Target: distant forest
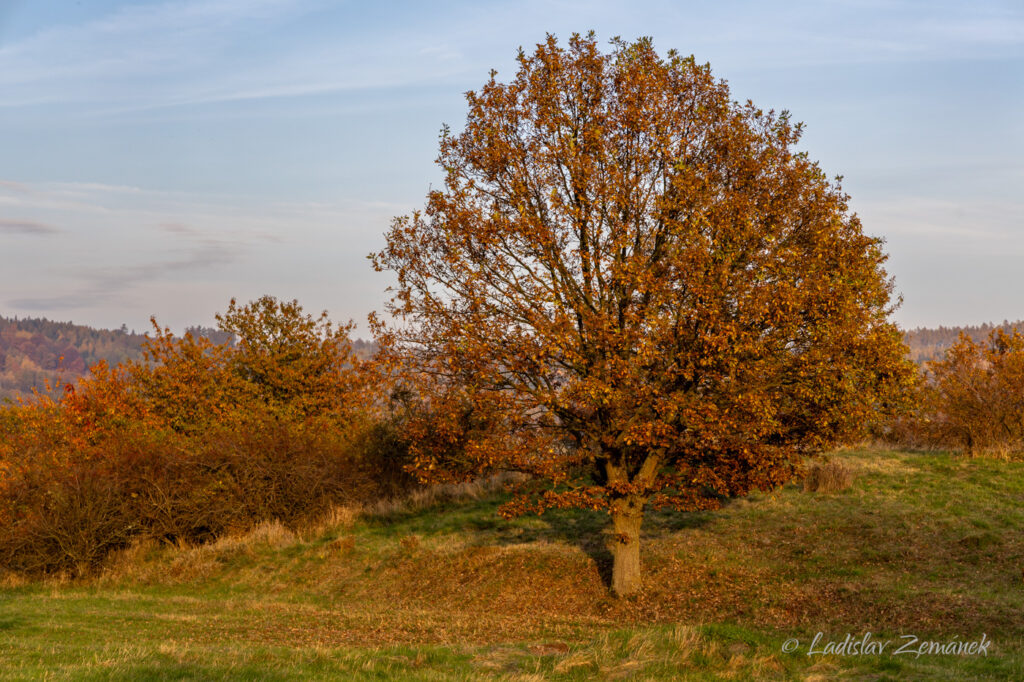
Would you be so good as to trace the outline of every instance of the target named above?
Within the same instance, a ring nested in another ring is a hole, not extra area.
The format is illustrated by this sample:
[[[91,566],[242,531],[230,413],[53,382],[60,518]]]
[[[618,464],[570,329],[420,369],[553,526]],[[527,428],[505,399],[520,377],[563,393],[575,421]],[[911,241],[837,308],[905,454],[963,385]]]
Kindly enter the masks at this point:
[[[11,319],[0,317],[0,398],[31,397],[34,388],[43,393],[47,384],[55,388],[69,382],[86,373],[88,368],[102,360],[112,365],[124,360],[142,358],[141,345],[145,337],[124,328],[117,330],[96,329],[67,322],[55,322],[45,319]]]
[[[960,334],[964,333],[975,341],[981,341],[987,338],[993,330],[998,329],[1009,331],[1014,328],[1024,334],[1024,319],[1014,322],[1004,321],[1000,324],[988,323],[976,326],[925,328],[918,328],[904,332],[904,339],[910,350],[910,355],[913,360],[920,365],[930,361],[940,359],[947,349],[956,342]]]
[[[46,393],[49,385],[51,394],[59,392],[62,386],[86,374],[90,367],[101,361],[113,365],[126,360],[142,359],[142,345],[146,336],[123,327],[117,330],[99,329],[67,322],[56,322],[45,319],[0,317],[0,400],[32,397],[35,392]],[[216,329],[203,327],[191,327],[186,330],[197,336],[203,336],[217,343],[233,343],[233,335]],[[365,357],[373,353],[373,343],[357,340],[353,344],[358,355]]]
[[[97,329],[72,323],[29,318],[20,319],[0,317],[0,400],[32,397],[34,390],[45,394],[47,384],[56,390],[86,373],[91,366],[102,360],[113,366],[120,361],[142,359],[142,344],[146,336],[124,328],[116,330]],[[938,359],[957,339],[962,331],[977,341],[984,339],[996,328],[1010,329],[1015,326],[1024,333],[1024,321],[958,327],[919,328],[905,332],[905,339],[912,359],[919,364]],[[187,331],[219,343],[233,343],[231,335],[216,329],[191,326]],[[357,355],[365,358],[373,354],[374,343],[358,339],[352,342]]]

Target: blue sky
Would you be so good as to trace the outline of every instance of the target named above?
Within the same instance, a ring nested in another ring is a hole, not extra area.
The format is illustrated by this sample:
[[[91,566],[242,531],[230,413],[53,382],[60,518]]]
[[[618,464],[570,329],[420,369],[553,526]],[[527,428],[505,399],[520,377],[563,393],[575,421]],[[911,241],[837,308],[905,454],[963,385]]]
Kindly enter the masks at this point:
[[[561,37],[594,29],[600,39],[651,35],[658,49],[692,53],[730,83],[735,98],[790,112],[807,126],[802,146],[831,174],[840,174],[868,233],[886,237],[890,271],[905,301],[895,318],[906,327],[1024,318],[1024,7],[1018,0],[959,2],[808,1],[804,2],[494,2],[376,3],[317,0],[208,0],[202,1],[0,0],[0,315],[39,316],[100,326],[147,329],[150,314],[173,328],[209,323],[233,296],[245,301],[268,293],[363,324],[369,311],[382,308],[389,277],[372,271],[365,255],[380,247],[391,218],[421,207],[428,187],[440,179],[433,163],[441,124],[460,128],[465,115],[464,92],[482,85],[491,67],[510,77],[517,47],[530,48],[550,31]]]

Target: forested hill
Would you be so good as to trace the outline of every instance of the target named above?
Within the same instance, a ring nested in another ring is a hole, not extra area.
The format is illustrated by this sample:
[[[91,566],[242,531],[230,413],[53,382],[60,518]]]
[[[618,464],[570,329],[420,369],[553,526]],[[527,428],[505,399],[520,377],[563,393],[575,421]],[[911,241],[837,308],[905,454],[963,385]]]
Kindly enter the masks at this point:
[[[986,339],[993,330],[999,328],[1008,331],[1015,327],[1024,334],[1024,320],[1014,322],[1004,321],[1000,324],[994,324],[988,323],[976,326],[925,328],[919,328],[904,332],[904,338],[910,350],[911,358],[919,364],[941,358],[945,351],[957,341],[961,332],[965,333],[977,342]]]
[[[46,386],[59,387],[85,374],[91,366],[102,360],[113,366],[125,360],[140,359],[145,335],[124,328],[117,330],[98,329],[72,323],[29,318],[20,319],[0,317],[0,403],[5,399],[27,398],[33,395],[33,389],[44,392]],[[233,343],[233,337],[229,333],[206,327],[191,327],[187,330],[197,336],[204,336],[217,343]],[[356,355],[365,359],[372,355],[376,347],[372,342],[355,340],[353,344]]]
[[[43,389],[47,382],[56,385],[70,381],[86,373],[89,367],[104,359],[112,365],[126,359],[141,358],[141,345],[145,337],[124,328],[117,330],[98,329],[71,323],[29,318],[21,319],[0,317],[0,399],[31,395],[33,388]]]

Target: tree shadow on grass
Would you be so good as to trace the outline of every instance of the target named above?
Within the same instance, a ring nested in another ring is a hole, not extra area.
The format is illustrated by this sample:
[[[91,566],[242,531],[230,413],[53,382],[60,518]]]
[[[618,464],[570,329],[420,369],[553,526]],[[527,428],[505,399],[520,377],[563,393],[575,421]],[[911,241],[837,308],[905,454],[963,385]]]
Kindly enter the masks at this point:
[[[295,673],[291,671],[287,672],[268,670],[266,666],[226,666],[197,663],[186,663],[174,661],[161,661],[157,663],[148,663],[126,666],[112,673],[108,670],[102,671],[83,670],[80,674],[83,680],[101,680],[120,679],[144,682],[150,680],[158,681],[177,680],[220,679],[226,680],[234,679],[286,680],[295,679]]]
[[[24,624],[25,620],[17,617],[2,617],[0,620],[0,631],[11,630]]]
[[[390,513],[364,518],[366,530],[379,537],[401,537],[407,535],[435,536],[471,534],[471,543],[476,545],[516,546],[545,541],[579,547],[594,563],[603,582],[610,587],[613,558],[608,546],[608,531],[611,521],[608,512],[578,509],[549,510],[540,516],[530,515],[509,519],[502,518],[498,513],[499,506],[510,498],[507,494],[498,494],[475,500],[449,500],[421,509],[408,510],[398,509]],[[711,512],[684,512],[648,509],[645,513],[641,536],[642,544],[688,529],[701,527],[711,519]]]
[[[579,547],[593,562],[605,587],[611,587],[613,556],[609,548],[610,515],[605,511],[567,509],[563,510],[549,510],[539,517],[533,517],[534,521],[527,529],[510,528],[496,538],[496,544],[507,546],[542,541],[560,542]],[[682,512],[667,510],[646,510],[641,535],[641,544],[671,535],[677,532],[702,527],[712,518],[708,512]]]

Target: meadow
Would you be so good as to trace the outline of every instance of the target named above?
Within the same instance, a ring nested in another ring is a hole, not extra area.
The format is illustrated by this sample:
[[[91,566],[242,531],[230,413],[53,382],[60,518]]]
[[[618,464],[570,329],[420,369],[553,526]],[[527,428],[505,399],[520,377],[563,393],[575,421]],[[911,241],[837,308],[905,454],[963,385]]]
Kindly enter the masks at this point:
[[[400,500],[342,509],[294,531],[274,522],[202,545],[141,542],[113,557],[101,573],[74,579],[33,580],[8,574],[0,591],[0,680],[61,679],[315,679],[504,680],[677,679],[1024,679],[1024,462],[864,447],[830,453],[852,476],[848,489],[811,493],[798,483],[730,502],[718,512],[650,512],[643,528],[644,590],[637,597],[616,599],[608,593],[610,559],[602,535],[607,513],[569,510],[505,520],[495,513],[507,496],[500,481],[435,487]],[[992,641],[985,656],[891,654],[910,634],[924,641]],[[808,654],[812,639],[821,631],[821,643],[865,636],[894,642],[883,655]],[[796,650],[784,654],[784,643],[796,639]]]

